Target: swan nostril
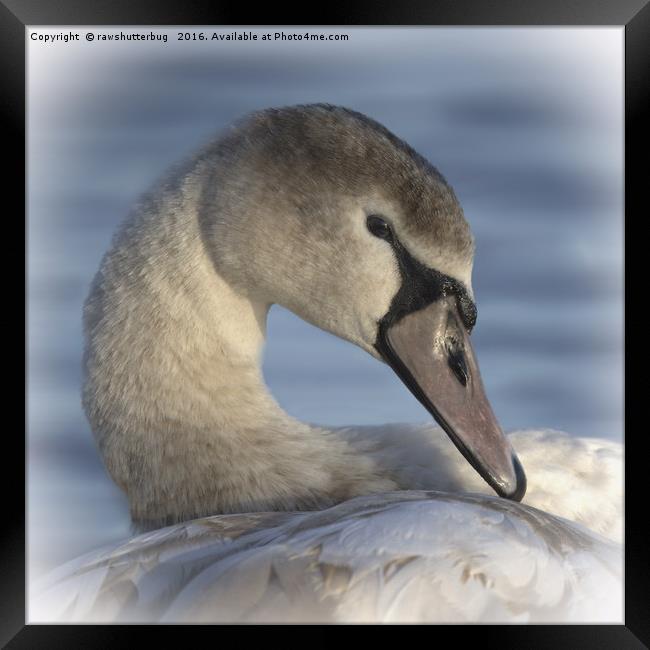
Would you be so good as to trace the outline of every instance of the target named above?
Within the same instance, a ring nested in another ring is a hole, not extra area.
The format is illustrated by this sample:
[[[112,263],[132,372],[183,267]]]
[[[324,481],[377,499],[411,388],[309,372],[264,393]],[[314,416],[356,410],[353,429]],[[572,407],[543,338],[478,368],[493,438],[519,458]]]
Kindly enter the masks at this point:
[[[446,338],[445,345],[448,357],[448,365],[458,380],[461,385],[466,386],[469,379],[469,373],[466,358],[462,348],[454,338]]]

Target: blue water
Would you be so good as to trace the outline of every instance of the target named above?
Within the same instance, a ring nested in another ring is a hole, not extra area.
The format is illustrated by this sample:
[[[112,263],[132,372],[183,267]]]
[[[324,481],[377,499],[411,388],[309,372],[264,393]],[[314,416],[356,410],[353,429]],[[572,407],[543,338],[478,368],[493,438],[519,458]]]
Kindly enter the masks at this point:
[[[549,427],[580,435],[622,439],[623,214],[622,210],[622,32],[618,29],[422,29],[334,30],[351,34],[349,43],[219,44],[174,42],[176,30],[168,29],[169,43],[69,44],[65,47],[30,45],[28,74],[29,472],[29,541],[33,573],[130,533],[126,500],[104,472],[80,405],[81,305],[113,231],[137,196],[172,164],[241,114],[263,107],[320,101],[346,105],[376,118],[431,160],[454,187],[478,241],[473,282],[480,315],[473,337],[488,394],[504,429]],[[391,371],[357,348],[310,326],[276,305],[271,311],[264,371],[274,395],[290,413],[305,420],[331,425],[431,419]]]

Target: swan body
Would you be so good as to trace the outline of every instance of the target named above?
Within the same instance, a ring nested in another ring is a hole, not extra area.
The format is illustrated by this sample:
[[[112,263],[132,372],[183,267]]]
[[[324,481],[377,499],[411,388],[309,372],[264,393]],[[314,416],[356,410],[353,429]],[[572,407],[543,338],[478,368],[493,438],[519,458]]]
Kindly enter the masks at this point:
[[[41,583],[38,610],[53,606],[61,619],[108,620],[431,620],[573,620],[616,619],[620,613],[620,546],[621,527],[621,447],[613,443],[575,439],[551,431],[503,435],[485,397],[469,336],[476,318],[471,279],[474,240],[453,191],[436,169],[382,126],[357,113],[327,104],[266,110],[248,117],[176,170],[140,202],[118,232],[95,277],[84,310],[85,337],[83,404],[108,472],[128,496],[133,524],[140,531],[160,530],[65,566]],[[299,422],[284,412],[265,388],[260,366],[268,308],[275,303],[357,345],[392,368],[441,425],[329,428]]]
[[[510,435],[525,466],[533,469],[526,505],[479,493],[488,490],[442,435],[428,426],[398,425],[409,461],[424,450],[423,464],[432,461],[429,440],[435,440],[439,449],[438,466],[450,485],[461,480],[470,492],[409,490],[358,497],[321,511],[247,513],[207,517],[149,532],[69,562],[39,581],[31,610],[31,620],[102,622],[437,622],[535,623],[540,622],[619,622],[622,618],[621,490],[622,486],[620,445],[607,441],[573,438],[555,431],[521,431]],[[397,445],[396,428],[372,427],[374,437],[384,449]]]

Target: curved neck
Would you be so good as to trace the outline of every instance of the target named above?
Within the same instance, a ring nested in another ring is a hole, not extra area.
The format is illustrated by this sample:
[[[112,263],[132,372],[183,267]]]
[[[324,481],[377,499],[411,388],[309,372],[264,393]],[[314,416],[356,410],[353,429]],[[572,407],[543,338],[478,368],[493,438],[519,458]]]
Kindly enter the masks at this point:
[[[206,250],[199,226],[197,191],[185,185],[171,194],[148,202],[127,221],[110,248],[94,281],[84,311],[86,341],[83,403],[108,471],[129,496],[133,520],[158,524],[216,512],[258,509],[284,486],[260,486],[259,476],[270,471],[291,472],[286,461],[308,449],[310,456],[318,452],[317,445],[312,449],[304,438],[312,429],[287,415],[268,392],[261,370],[261,358],[269,306],[235,291],[219,274]],[[298,467],[296,481],[305,480]],[[294,501],[300,498],[300,490],[294,489]]]
[[[107,469],[129,498],[132,519],[142,530],[215,513],[321,508],[358,495],[420,484],[419,472],[412,476],[403,458],[404,438],[399,428],[375,438],[372,429],[325,429],[305,424],[287,415],[271,396],[262,377],[261,358],[269,306],[233,288],[218,272],[202,238],[199,214],[200,183],[187,182],[148,201],[126,222],[106,256],[91,288],[84,312],[86,340],[83,402]],[[441,473],[438,486],[451,480]]]

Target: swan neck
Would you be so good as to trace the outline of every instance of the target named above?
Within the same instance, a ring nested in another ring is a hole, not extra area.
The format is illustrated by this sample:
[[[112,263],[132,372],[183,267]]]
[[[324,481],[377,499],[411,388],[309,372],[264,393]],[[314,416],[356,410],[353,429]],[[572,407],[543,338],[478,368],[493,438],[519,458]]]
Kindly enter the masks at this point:
[[[84,402],[91,421],[98,424],[100,440],[106,429],[160,431],[175,427],[180,431],[213,435],[221,429],[232,433],[244,429],[264,427],[269,420],[288,419],[267,390],[260,365],[266,337],[266,320],[270,305],[250,297],[242,289],[236,290],[223,278],[205,244],[197,208],[198,202],[191,189],[184,187],[157,205],[145,205],[124,227],[104,260],[85,307],[86,341]]]

